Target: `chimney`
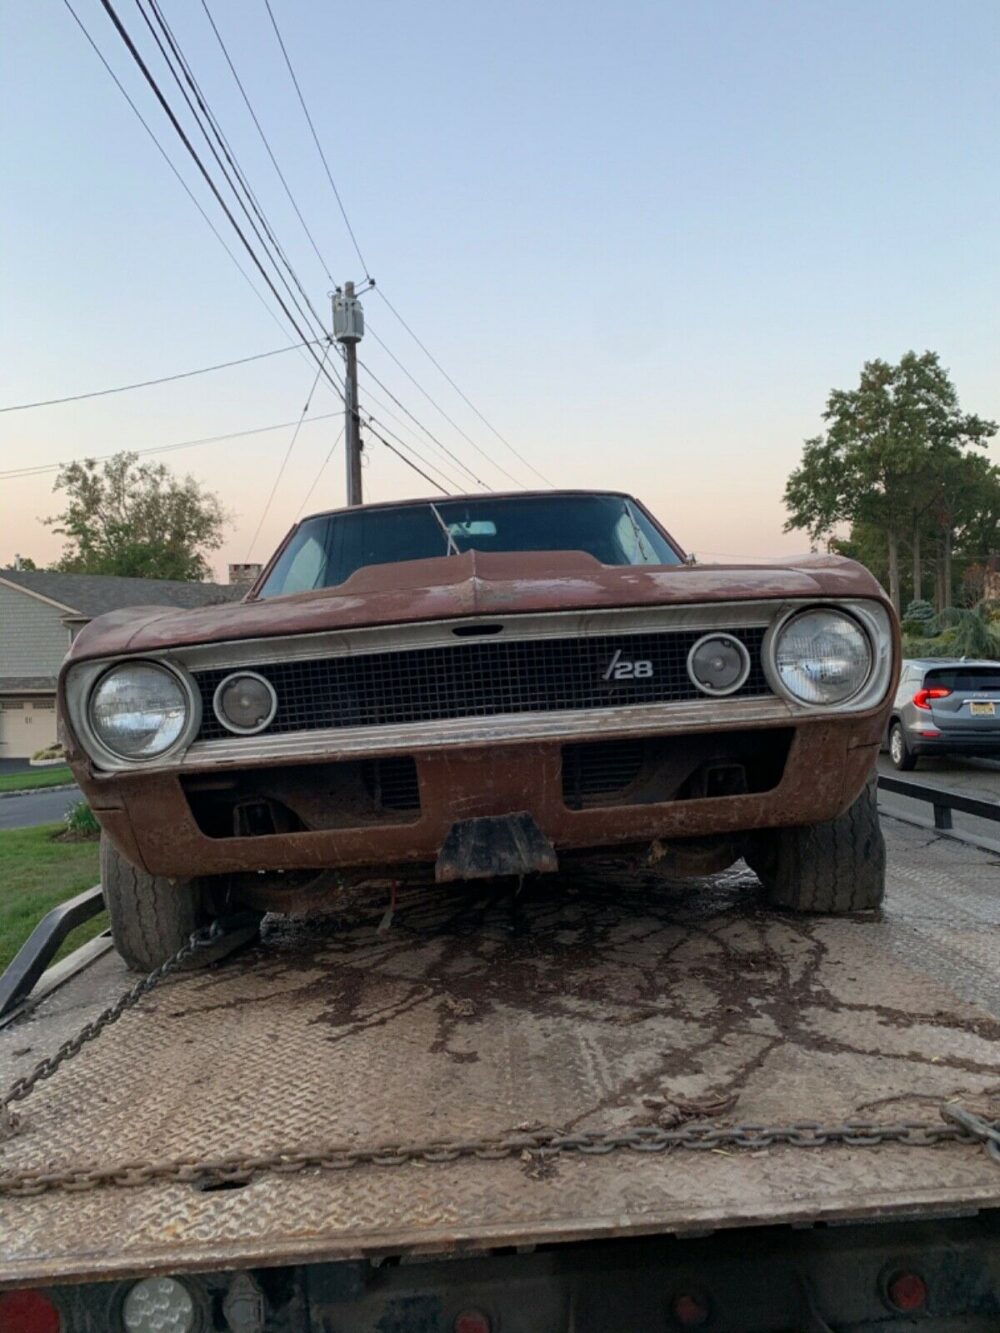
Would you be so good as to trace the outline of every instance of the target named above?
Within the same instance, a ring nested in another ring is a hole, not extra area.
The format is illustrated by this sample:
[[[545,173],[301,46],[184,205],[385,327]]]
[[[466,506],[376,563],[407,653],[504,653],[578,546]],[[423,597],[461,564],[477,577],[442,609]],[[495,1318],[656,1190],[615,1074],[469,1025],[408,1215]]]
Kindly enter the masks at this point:
[[[228,582],[231,586],[248,589],[255,583],[262,570],[262,565],[258,563],[229,563],[228,568]]]

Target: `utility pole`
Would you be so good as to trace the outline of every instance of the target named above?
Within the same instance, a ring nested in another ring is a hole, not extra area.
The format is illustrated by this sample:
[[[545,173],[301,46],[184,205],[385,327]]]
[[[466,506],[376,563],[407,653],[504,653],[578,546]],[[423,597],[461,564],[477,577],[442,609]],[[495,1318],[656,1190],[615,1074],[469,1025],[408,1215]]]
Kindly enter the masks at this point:
[[[333,326],[335,339],[345,348],[345,446],[348,506],[362,505],[362,489],[360,419],[358,407],[357,358],[357,344],[364,335],[364,309],[355,294],[354,282],[346,281],[342,291],[338,288],[333,297]]]

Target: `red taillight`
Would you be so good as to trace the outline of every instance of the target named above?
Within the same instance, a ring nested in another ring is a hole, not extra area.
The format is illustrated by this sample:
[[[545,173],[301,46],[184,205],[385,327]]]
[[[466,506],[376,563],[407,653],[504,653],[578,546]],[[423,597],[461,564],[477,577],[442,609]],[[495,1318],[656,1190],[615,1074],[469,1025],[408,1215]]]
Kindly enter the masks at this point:
[[[676,1323],[682,1327],[701,1327],[708,1322],[710,1311],[707,1303],[702,1297],[687,1293],[676,1296],[672,1304],[672,1314]]]
[[[461,1312],[455,1319],[453,1325],[454,1333],[491,1333],[492,1323],[488,1316],[479,1310],[472,1309]]]
[[[897,1273],[890,1278],[886,1286],[886,1292],[890,1304],[901,1312],[915,1312],[925,1308],[929,1294],[927,1284],[917,1273]]]
[[[8,1291],[0,1296],[0,1333],[60,1333],[62,1323],[59,1310],[43,1292],[32,1290]]]
[[[930,711],[930,706],[927,700],[942,698],[949,696],[951,692],[949,689],[941,688],[924,688],[917,691],[914,695],[912,701],[916,707]]]

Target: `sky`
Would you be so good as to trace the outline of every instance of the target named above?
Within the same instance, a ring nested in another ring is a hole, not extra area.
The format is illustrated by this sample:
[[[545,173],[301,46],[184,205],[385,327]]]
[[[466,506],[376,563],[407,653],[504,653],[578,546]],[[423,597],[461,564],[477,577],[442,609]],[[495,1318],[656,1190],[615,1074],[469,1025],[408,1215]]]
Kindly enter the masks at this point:
[[[647,0],[367,1],[362,5],[275,0],[271,4],[366,264],[355,254],[261,0],[207,1],[326,267],[320,263],[275,174],[198,0],[160,0],[177,39],[307,293],[325,319],[332,282],[371,276],[490,426],[460,398],[375,292],[367,294],[362,360],[422,426],[418,428],[362,371],[362,404],[442,472],[476,489],[443,448],[495,490],[541,485],[526,460],[554,485],[621,488],[639,495],[700,559],[787,556],[808,549],[804,533],[783,534],[782,488],[833,387],[851,387],[865,360],[933,348],[952,373],[964,408],[999,420],[1000,8],[994,1]],[[271,351],[290,341],[274,299],[255,296],[159,154],[60,0],[8,0],[1,10],[0,407],[101,389]],[[0,472],[132,449],[142,450],[298,420],[316,374],[303,352],[290,351],[240,368],[61,406],[0,414]],[[315,483],[309,510],[345,502],[343,445],[320,472],[341,425],[338,399],[321,383],[265,514],[294,427],[152,455],[218,494],[233,520],[212,565],[268,557]],[[0,479],[0,567],[19,553],[41,563],[58,558],[62,540],[40,521],[61,508],[52,473]],[[97,0],[73,0],[74,8],[228,243],[239,246]],[[431,487],[372,438],[364,450],[366,499],[428,495]],[[173,104],[181,104],[133,0],[114,2]]]

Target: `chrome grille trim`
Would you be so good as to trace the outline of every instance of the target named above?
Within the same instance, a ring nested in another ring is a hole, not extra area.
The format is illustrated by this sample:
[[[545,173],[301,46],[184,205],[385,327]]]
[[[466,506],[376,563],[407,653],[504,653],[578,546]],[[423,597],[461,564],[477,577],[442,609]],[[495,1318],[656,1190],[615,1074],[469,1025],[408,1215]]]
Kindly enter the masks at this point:
[[[688,655],[701,632],[671,628],[638,634],[611,634],[525,639],[499,637],[464,639],[442,646],[304,661],[260,663],[255,673],[271,685],[279,703],[273,720],[261,734],[273,735],[324,729],[396,727],[452,719],[611,708],[688,700],[703,697],[687,671]],[[750,670],[736,697],[759,696],[773,693],[762,668],[763,627],[744,627],[736,633],[746,649]],[[228,674],[225,667],[193,675],[203,699],[210,702]],[[228,730],[205,705],[197,741],[223,740]],[[631,674],[637,661],[647,670],[640,676]]]
[[[814,708],[796,706],[770,695],[757,698],[729,698],[722,713],[718,699],[707,699],[607,709],[462,719],[385,728],[329,729],[198,742],[190,747],[180,766],[186,768],[229,767],[294,758],[327,758],[333,760],[390,753],[418,753],[460,746],[555,740],[598,734],[602,736],[657,735],[696,730],[717,730],[724,721],[727,728],[764,722],[787,722],[795,718],[815,719],[825,715]],[[832,709],[825,716],[837,716]]]

